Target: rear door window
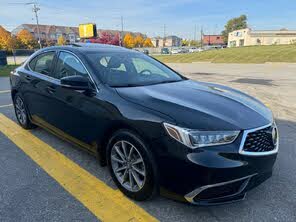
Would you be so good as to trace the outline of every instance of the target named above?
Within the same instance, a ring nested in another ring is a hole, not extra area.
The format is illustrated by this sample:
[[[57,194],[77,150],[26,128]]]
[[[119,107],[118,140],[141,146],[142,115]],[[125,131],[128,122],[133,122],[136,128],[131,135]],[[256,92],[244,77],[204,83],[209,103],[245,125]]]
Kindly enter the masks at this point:
[[[53,67],[53,63],[55,55],[55,52],[47,52],[40,55],[39,55],[32,60],[30,61],[29,65],[32,71],[45,75],[50,76],[52,72]]]

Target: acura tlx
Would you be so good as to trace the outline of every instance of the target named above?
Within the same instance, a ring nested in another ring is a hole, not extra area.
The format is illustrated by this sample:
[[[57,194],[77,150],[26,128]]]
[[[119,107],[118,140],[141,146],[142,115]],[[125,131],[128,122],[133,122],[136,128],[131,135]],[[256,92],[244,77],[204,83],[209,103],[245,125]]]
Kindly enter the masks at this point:
[[[114,182],[125,195],[136,200],[145,200],[152,197],[159,192],[168,197],[195,204],[208,205],[232,202],[244,199],[247,192],[270,177],[278,153],[279,139],[277,128],[271,111],[258,100],[234,89],[220,85],[190,80],[158,61],[142,53],[119,47],[95,44],[76,44],[69,46],[44,48],[36,52],[21,66],[10,74],[11,90],[17,120],[23,128],[30,129],[40,126],[60,137],[85,149],[97,157],[102,166],[107,165]]]

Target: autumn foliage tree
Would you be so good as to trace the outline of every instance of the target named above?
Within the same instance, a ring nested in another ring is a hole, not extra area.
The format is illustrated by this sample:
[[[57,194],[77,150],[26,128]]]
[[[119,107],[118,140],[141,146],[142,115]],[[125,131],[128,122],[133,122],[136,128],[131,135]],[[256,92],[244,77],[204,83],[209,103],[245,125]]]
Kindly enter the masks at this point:
[[[32,49],[37,48],[38,44],[38,43],[32,34],[27,30],[23,29],[24,30],[19,31],[16,36],[17,38],[17,39],[21,45],[23,47],[27,49]]]
[[[123,43],[126,48],[134,48],[135,46],[135,41],[133,36],[129,33],[128,33],[124,36]]]
[[[57,43],[59,46],[64,45],[66,44],[66,40],[62,35],[58,37]]]
[[[146,38],[143,44],[144,47],[153,47],[153,44],[150,38]]]
[[[6,30],[1,26],[0,27],[0,49],[6,50],[10,51],[14,49],[17,43],[16,37],[15,39],[13,36],[11,36],[10,32],[9,32]]]
[[[112,45],[118,45],[119,47],[120,41],[120,34],[118,33],[116,33],[113,37],[110,43]]]
[[[138,34],[140,35],[137,35],[134,39],[135,48],[136,47],[143,47],[144,40],[142,36],[143,35]]]
[[[240,16],[229,20],[225,26],[225,30],[223,31],[222,32],[224,42],[227,43],[228,41],[228,34],[233,31],[241,29],[244,29],[248,27],[247,21],[247,17],[246,15],[242,15]]]
[[[108,32],[102,32],[98,38],[92,38],[88,40],[92,43],[108,44],[111,45],[119,45],[120,39],[119,33],[117,33],[113,35],[112,33]]]

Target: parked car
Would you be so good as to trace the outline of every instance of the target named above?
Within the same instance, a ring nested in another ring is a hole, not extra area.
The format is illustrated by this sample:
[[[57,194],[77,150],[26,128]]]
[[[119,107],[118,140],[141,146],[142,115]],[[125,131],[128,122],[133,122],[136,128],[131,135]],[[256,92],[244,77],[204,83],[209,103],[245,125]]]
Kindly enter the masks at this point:
[[[203,49],[199,47],[200,48],[195,47],[193,47],[189,49],[190,54],[191,53],[198,52],[202,52],[203,50]]]
[[[143,53],[147,55],[149,55],[149,50],[147,49],[143,49]]]
[[[180,51],[180,53],[189,53],[189,49],[185,48],[181,48]]]
[[[189,52],[191,53],[198,52],[198,48],[196,47],[191,47],[193,48],[189,48]]]
[[[161,50],[161,54],[170,54],[170,52],[168,48],[162,48]]]
[[[44,48],[35,53],[21,66],[10,74],[11,94],[18,122],[25,129],[31,129],[40,126],[68,141],[81,146],[98,157],[101,165],[108,165],[111,176],[118,187],[125,195],[136,200],[145,200],[152,197],[161,190],[163,195],[195,204],[206,205],[225,203],[244,199],[246,192],[258,185],[271,176],[279,145],[277,128],[271,111],[259,101],[239,91],[221,85],[190,80],[163,64],[145,54],[119,47],[93,44],[78,44],[69,46]]]
[[[182,52],[183,51],[179,48],[175,48],[171,50],[171,54],[178,54]]]

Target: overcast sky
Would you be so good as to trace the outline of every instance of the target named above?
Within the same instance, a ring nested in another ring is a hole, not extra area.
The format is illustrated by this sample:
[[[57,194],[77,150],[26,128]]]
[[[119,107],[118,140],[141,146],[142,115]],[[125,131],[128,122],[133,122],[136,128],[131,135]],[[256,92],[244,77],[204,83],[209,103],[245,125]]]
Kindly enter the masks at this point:
[[[290,29],[296,29],[296,1],[294,0],[220,0],[119,0],[100,0],[94,1],[88,0],[80,1],[76,0],[72,1],[54,0],[39,0],[37,2],[40,8],[39,15],[40,24],[49,24],[71,26],[77,26],[81,23],[93,22],[97,24],[97,28],[108,29],[121,29],[120,18],[122,15],[124,19],[124,29],[130,31],[138,31],[151,36],[163,36],[164,24],[166,25],[166,34],[170,35],[174,34],[184,38],[194,39],[194,28],[196,25],[198,31],[203,25],[204,33],[209,34],[220,33],[228,19],[243,14],[248,15],[250,27],[254,29],[279,29],[284,27]],[[10,31],[17,26],[24,23],[36,23],[32,11],[32,6],[11,3],[15,3],[30,2],[25,0],[0,0],[0,25],[2,25]]]

